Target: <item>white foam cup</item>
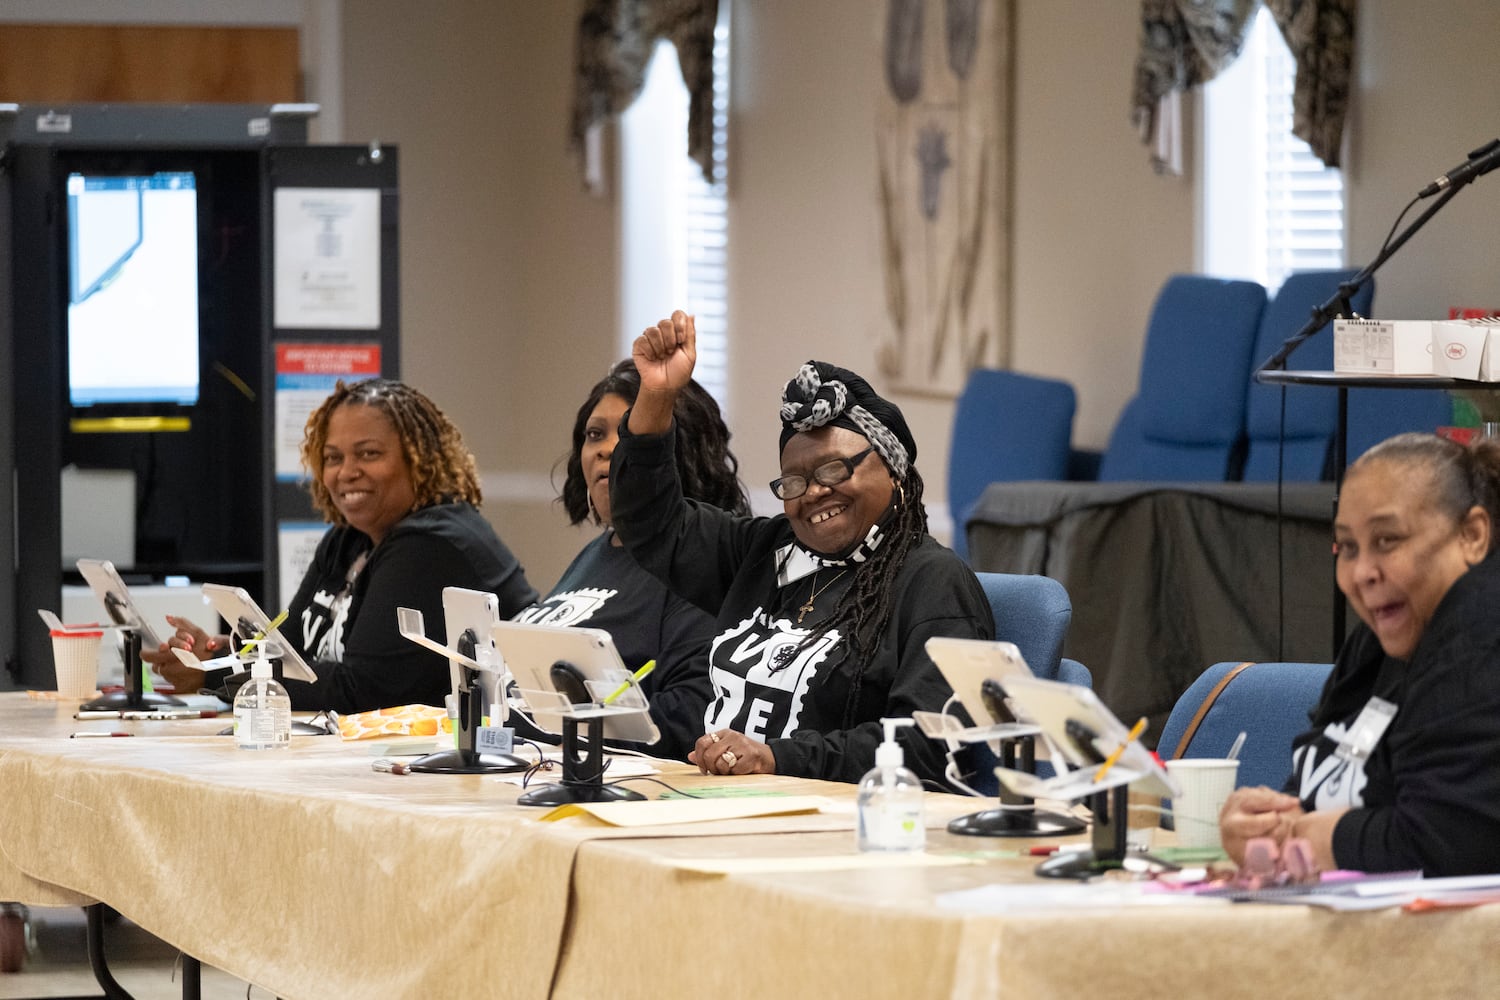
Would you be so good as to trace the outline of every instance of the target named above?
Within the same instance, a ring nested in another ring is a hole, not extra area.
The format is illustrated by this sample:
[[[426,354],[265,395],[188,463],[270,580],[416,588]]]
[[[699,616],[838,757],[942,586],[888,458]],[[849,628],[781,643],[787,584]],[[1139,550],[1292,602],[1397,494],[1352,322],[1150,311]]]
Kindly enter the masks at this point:
[[[51,630],[51,635],[58,692],[63,698],[84,699],[92,697],[97,690],[98,658],[103,631]]]
[[[1235,788],[1239,761],[1219,758],[1184,758],[1166,761],[1166,767],[1182,788],[1182,793],[1172,798],[1172,814],[1180,845],[1190,847],[1220,847],[1219,815],[1224,803]]]

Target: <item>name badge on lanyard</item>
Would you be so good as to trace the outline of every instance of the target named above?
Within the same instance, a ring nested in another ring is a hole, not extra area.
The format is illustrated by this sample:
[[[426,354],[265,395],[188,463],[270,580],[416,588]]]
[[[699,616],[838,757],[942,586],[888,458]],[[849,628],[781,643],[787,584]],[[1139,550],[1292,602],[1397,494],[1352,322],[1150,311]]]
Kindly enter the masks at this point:
[[[1336,748],[1336,756],[1347,761],[1361,761],[1368,758],[1390,724],[1397,711],[1397,705],[1377,697],[1372,697],[1363,709]]]

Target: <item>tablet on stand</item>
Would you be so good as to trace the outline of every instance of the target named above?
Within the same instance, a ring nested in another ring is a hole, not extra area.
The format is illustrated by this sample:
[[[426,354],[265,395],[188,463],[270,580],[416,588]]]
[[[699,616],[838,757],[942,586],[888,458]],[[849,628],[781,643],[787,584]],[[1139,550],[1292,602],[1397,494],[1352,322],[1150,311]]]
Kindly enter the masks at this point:
[[[562,781],[523,792],[519,805],[554,806],[567,803],[644,799],[639,792],[603,783],[605,738],[655,743],[661,736],[649,713],[648,701],[635,678],[622,662],[608,632],[599,629],[538,625],[502,621],[493,626],[492,637],[539,729],[561,734]]]
[[[141,710],[171,706],[181,706],[183,702],[174,697],[145,689],[145,666],[140,654],[146,645],[154,648],[160,645],[160,641],[132,600],[126,586],[109,560],[78,559],[77,567],[101,603],[120,637],[122,662],[124,667],[124,691],[104,694],[81,705],[80,711]]]
[[[1002,683],[1011,702],[1037,725],[1052,750],[1058,775],[1045,781],[1023,771],[996,768],[1000,781],[1019,794],[1063,800],[1086,799],[1092,812],[1092,843],[1089,849],[1055,854],[1037,867],[1038,875],[1062,878],[1085,878],[1123,866],[1127,853],[1128,794],[1132,783],[1146,793],[1172,797],[1181,790],[1159,761],[1087,687],[1030,677],[1011,677]]]
[[[950,637],[931,637],[924,643],[927,653],[952,688],[959,703],[976,724],[965,728],[952,716],[940,713],[914,712],[921,729],[930,738],[969,744],[985,743],[995,750],[1002,768],[1035,772],[1035,739],[1041,728],[1020,719],[1006,699],[1002,683],[1005,678],[1033,676],[1018,648],[1013,643]],[[949,832],[962,835],[1029,838],[1065,836],[1082,832],[1087,824],[1073,816],[1036,808],[1035,799],[1017,794],[1001,783],[996,807],[953,819],[948,826]]]
[[[426,635],[423,613],[411,608],[398,608],[398,629],[404,638],[449,658],[451,688],[449,709],[455,723],[455,748],[426,755],[409,764],[409,770],[425,773],[465,774],[517,772],[530,766],[527,761],[507,753],[480,750],[479,739],[487,713],[493,726],[505,720],[504,689],[505,666],[496,652],[490,633],[499,617],[498,598],[491,593],[449,587],[442,592],[448,646],[442,646]]]

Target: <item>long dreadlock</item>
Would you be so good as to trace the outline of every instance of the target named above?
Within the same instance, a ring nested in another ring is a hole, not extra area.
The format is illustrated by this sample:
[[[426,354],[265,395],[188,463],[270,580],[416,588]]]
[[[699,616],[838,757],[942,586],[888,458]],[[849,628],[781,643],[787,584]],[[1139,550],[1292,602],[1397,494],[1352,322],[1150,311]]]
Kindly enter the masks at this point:
[[[827,633],[836,629],[845,637],[841,654],[827,664],[832,669],[850,662],[850,690],[845,706],[842,728],[852,728],[866,666],[890,621],[897,580],[909,552],[928,532],[928,519],[923,501],[924,481],[913,464],[898,485],[895,506],[883,528],[883,538],[870,557],[857,565],[849,587],[841,597],[832,614],[798,642],[795,648],[797,652],[810,647]]]

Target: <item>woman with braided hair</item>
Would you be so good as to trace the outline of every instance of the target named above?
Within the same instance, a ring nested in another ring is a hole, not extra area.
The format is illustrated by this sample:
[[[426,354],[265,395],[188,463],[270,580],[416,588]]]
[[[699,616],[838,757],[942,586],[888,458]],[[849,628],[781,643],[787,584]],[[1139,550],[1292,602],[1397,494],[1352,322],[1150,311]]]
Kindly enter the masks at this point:
[[[641,379],[640,393],[622,425],[610,472],[613,525],[631,556],[679,595],[716,614],[718,631],[710,653],[711,699],[691,759],[707,774],[777,773],[855,782],[873,765],[883,717],[909,717],[915,710],[940,711],[953,692],[924,651],[925,639],[935,635],[990,639],[995,631],[989,605],[969,567],[928,535],[914,440],[901,412],[854,373],[823,362],[808,362],[786,386],[781,403],[781,476],[770,485],[785,513],[768,519],[738,516],[684,498],[674,467],[677,429],[671,416],[675,399],[690,378],[697,354],[693,319],[679,311],[636,339],[632,354]],[[931,741],[908,730],[902,734],[907,765],[926,780],[942,782],[944,756]]]
[[[478,510],[481,494],[473,458],[456,426],[427,396],[403,382],[374,378],[347,384],[340,380],[332,394],[308,417],[302,451],[314,506],[333,526],[321,540],[280,630],[319,674],[315,683],[284,679],[294,710],[332,710],[348,713],[414,703],[441,705],[450,688],[449,664],[443,656],[417,648],[398,634],[396,608],[417,608],[429,623],[443,621],[441,591],[450,585],[498,594],[501,614],[509,617],[538,598],[521,566]],[[167,647],[183,647],[205,660],[228,651],[228,637],[210,636],[187,619],[168,617],[177,632],[158,650],[145,655],[179,691],[231,682],[227,669],[206,672],[181,665]]]

